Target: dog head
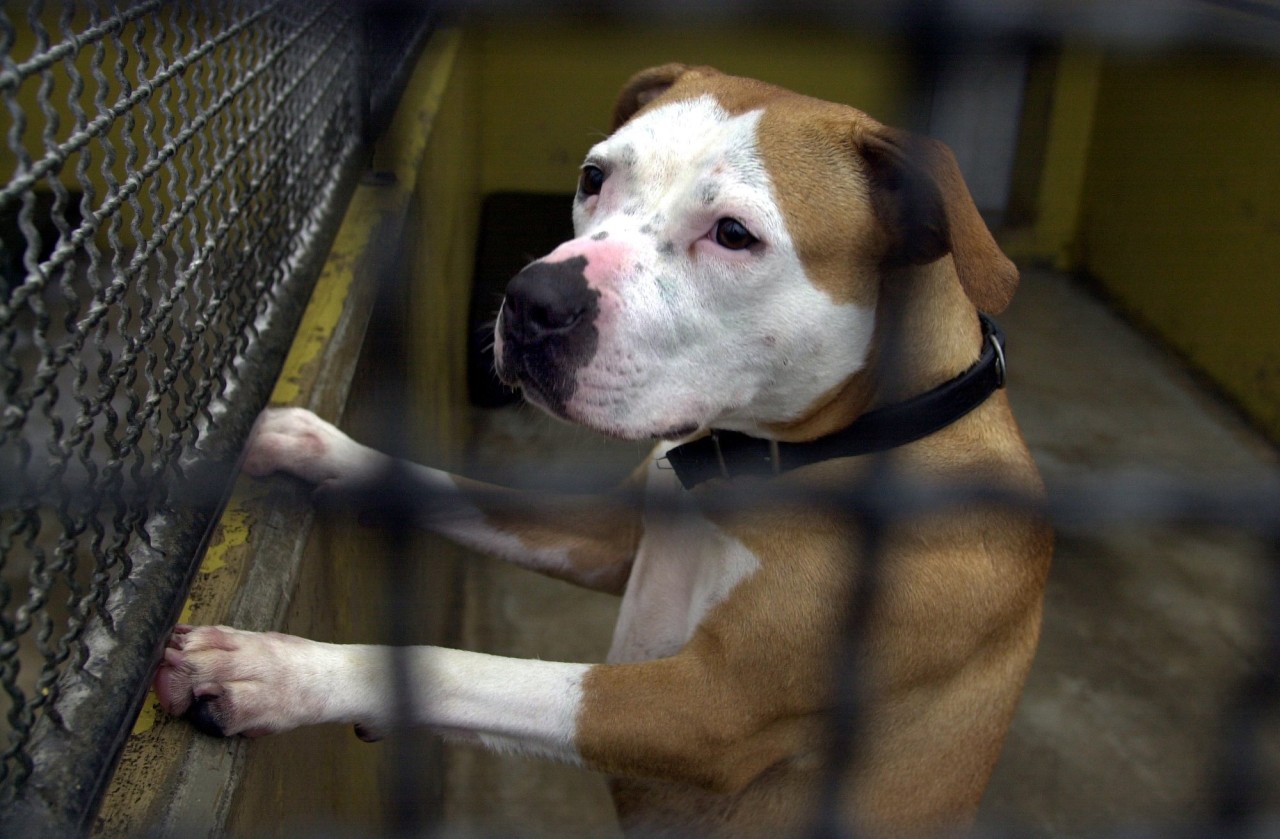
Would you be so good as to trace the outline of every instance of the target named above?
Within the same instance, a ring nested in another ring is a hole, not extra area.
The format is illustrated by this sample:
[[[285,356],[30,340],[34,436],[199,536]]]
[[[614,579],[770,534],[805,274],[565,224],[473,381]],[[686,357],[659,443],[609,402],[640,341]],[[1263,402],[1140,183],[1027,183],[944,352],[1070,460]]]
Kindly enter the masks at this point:
[[[838,400],[854,405],[868,402],[883,285],[905,269],[928,266],[956,288],[974,324],[973,307],[996,313],[1006,306],[1017,284],[1017,272],[995,243],[973,204],[951,153],[944,145],[882,125],[862,112],[707,68],[667,65],[637,73],[619,95],[610,136],[590,150],[583,164],[573,211],[576,237],[522,270],[510,283],[495,332],[498,375],[554,415],[621,438],[678,438],[712,426],[774,436]]]

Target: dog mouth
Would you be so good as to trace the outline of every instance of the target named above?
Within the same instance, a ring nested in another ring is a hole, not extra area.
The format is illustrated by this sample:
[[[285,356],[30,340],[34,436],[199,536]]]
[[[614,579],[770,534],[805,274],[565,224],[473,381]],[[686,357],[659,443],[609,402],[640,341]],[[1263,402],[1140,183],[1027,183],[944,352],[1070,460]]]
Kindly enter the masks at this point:
[[[495,344],[494,373],[505,386],[522,392],[526,401],[555,416],[564,417],[564,408],[576,386],[574,371],[561,369],[549,360],[509,341],[503,342],[500,337]]]
[[[518,376],[513,381],[509,382],[510,386],[520,389],[526,401],[549,414],[565,420],[572,421],[566,414],[564,405],[551,398],[549,394],[539,385],[536,379],[528,376]]]
[[[573,404],[565,405],[559,410],[552,410],[534,399],[530,401],[560,419],[616,440],[632,442],[648,440],[654,441],[677,440],[691,436],[704,428],[703,424],[695,422],[684,422],[660,425],[656,422],[644,425],[633,425],[620,418],[604,414],[596,415],[587,408]]]
[[[594,412],[589,407],[572,402],[561,402],[545,389],[536,376],[526,373],[519,375],[511,376],[511,380],[504,379],[510,386],[519,388],[527,402],[555,418],[617,440],[630,441],[651,440],[655,441],[684,439],[702,430],[704,424],[696,422],[680,422],[667,425],[656,425],[651,429],[631,426],[615,417]]]
[[[503,330],[504,311],[500,311],[496,324],[494,372],[504,385],[521,391],[525,401],[558,420],[579,426],[614,439],[629,441],[652,440],[676,440],[691,436],[703,428],[705,424],[682,416],[680,420],[656,418],[642,424],[627,421],[629,399],[624,393],[633,390],[636,383],[632,380],[623,388],[618,381],[601,382],[599,376],[587,376],[588,382],[579,382],[579,374],[583,372],[583,364],[566,364],[555,355],[514,341]]]

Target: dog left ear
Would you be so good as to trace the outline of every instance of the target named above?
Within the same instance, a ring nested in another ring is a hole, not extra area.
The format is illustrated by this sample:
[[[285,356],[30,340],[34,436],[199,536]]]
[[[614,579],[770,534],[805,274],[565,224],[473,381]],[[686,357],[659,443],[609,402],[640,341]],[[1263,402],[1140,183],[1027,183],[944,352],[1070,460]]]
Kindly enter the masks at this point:
[[[978,310],[997,314],[1009,304],[1019,281],[1018,270],[998,246],[973,201],[951,150],[944,143],[879,125],[862,135],[858,146],[867,167],[874,210],[891,238],[887,261],[898,264],[927,264],[951,252],[962,288]]]
[[[639,71],[625,84],[616,101],[610,129],[611,134],[629,120],[642,108],[666,92],[681,78],[688,74],[702,76],[717,73],[710,67],[692,67],[679,63],[671,63]]]

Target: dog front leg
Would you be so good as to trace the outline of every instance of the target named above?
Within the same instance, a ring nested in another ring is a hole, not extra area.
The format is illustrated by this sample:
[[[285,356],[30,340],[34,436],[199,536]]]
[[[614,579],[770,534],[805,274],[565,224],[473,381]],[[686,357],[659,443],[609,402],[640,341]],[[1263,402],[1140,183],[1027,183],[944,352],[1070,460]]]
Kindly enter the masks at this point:
[[[495,750],[518,752],[621,775],[680,781],[720,792],[736,792],[783,757],[795,734],[787,717],[770,714],[748,694],[731,690],[695,657],[686,653],[667,659],[616,665],[594,665],[515,659],[437,647],[401,648],[408,702],[398,706],[392,647],[328,644],[275,633],[246,632],[223,627],[176,628],[154,683],[165,712],[178,716],[189,714],[200,729],[219,736],[275,734],[305,725],[329,723],[353,724],[362,732],[387,732],[399,722],[430,727],[444,734],[477,741]],[[397,707],[408,708],[409,719],[397,720]]]
[[[467,547],[582,586],[617,593],[625,586],[640,534],[639,488],[629,485],[605,496],[579,496],[513,490],[464,479],[434,468],[405,463],[411,491],[425,499],[415,524],[439,533]],[[256,424],[248,444],[243,470],[258,478],[280,470],[317,485],[317,491],[339,493],[375,484],[392,464],[390,457],[355,441],[328,422],[301,408],[267,409]]]
[[[363,738],[389,731],[399,722],[431,727],[444,734],[477,740],[496,750],[521,752],[574,764],[582,764],[574,742],[575,720],[580,706],[582,678],[591,665],[515,659],[435,647],[390,648],[381,646],[328,644],[277,633],[255,633],[228,628],[178,626],[171,637],[153,686],[166,713],[189,716],[200,730],[219,736],[258,736],[315,724],[334,723],[354,724]],[[397,652],[405,669],[408,702],[401,706],[394,690]],[[409,709],[409,719],[396,719],[400,706]]]

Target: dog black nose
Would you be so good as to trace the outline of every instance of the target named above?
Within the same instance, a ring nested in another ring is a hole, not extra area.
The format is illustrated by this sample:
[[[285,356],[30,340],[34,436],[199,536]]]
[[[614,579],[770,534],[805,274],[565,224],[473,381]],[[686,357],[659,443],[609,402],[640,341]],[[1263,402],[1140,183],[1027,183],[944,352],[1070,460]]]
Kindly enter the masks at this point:
[[[509,282],[499,324],[503,354],[497,365],[499,374],[509,383],[518,385],[539,404],[555,412],[567,404],[576,389],[576,371],[589,363],[595,354],[599,338],[596,321],[599,310],[600,292],[590,287],[585,276],[587,258],[576,257],[561,261],[532,263]]]
[[[586,258],[576,257],[564,261],[531,263],[508,283],[502,316],[504,339],[526,346],[551,338],[565,336],[595,314],[599,293],[589,287],[584,274]]]

